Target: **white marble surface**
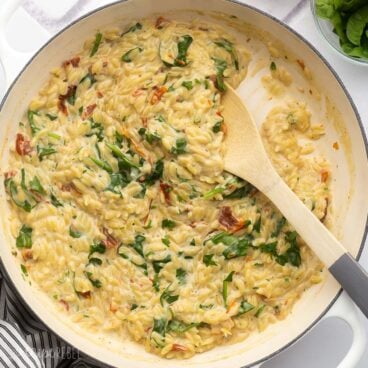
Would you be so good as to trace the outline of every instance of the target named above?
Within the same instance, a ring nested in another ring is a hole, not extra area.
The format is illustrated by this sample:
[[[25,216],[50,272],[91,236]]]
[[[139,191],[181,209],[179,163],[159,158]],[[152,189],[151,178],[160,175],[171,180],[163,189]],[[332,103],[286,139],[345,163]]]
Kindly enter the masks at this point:
[[[312,43],[322,53],[335,69],[346,86],[358,108],[367,132],[368,128],[368,106],[366,93],[368,84],[368,66],[361,66],[353,64],[330,48],[321,37],[314,25],[308,0],[240,0],[243,2],[260,8],[285,21]],[[23,3],[9,22],[6,34],[10,44],[19,51],[35,51],[53,34],[81,15],[95,8],[111,2],[110,0],[23,0]],[[351,341],[351,332],[341,320],[331,319],[320,324],[310,333],[292,347],[275,358],[263,365],[264,368],[332,368],[336,366],[347,350]],[[351,368],[368,368],[368,348],[359,365]],[[368,249],[366,249],[361,258],[362,265],[368,270]],[[2,92],[3,77],[0,65],[0,97]],[[368,322],[364,319],[365,328],[368,334]]]

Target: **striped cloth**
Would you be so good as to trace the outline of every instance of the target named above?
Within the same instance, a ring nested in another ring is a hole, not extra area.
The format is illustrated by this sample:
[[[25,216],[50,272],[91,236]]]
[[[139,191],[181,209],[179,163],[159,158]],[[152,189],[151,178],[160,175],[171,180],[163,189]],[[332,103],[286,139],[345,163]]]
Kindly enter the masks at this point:
[[[0,368],[75,368],[94,367],[98,368],[107,367],[85,356],[84,356],[77,350],[66,343],[47,329],[45,325],[39,321],[17,295],[7,278],[0,265]]]

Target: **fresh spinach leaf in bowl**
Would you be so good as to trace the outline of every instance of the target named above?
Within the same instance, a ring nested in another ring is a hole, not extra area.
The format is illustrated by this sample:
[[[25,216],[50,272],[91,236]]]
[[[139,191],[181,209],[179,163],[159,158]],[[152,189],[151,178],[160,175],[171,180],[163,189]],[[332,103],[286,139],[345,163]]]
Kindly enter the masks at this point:
[[[329,19],[333,25],[334,29],[333,30],[339,37],[341,49],[348,55],[354,57],[368,59],[368,0],[316,0],[316,11],[318,16],[322,18]]]

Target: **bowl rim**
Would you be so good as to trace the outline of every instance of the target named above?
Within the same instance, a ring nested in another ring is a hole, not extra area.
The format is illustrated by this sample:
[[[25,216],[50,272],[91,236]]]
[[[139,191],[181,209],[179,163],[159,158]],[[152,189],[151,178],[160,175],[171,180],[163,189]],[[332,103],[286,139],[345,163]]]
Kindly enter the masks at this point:
[[[323,21],[329,21],[326,19],[322,18],[317,15],[316,8],[316,0],[310,0],[310,6],[313,17],[314,22],[319,32],[323,37],[324,41],[328,44],[330,48],[336,52],[341,56],[345,57],[356,65],[364,65],[368,66],[368,59],[360,58],[348,55],[340,48],[342,47],[337,47],[331,43],[322,28],[320,22]]]
[[[350,94],[338,74],[324,56],[317,50],[315,46],[302,35],[286,23],[265,11],[248,4],[240,2],[240,0],[220,0],[229,3],[247,8],[275,22],[295,36],[314,52],[318,58],[322,61],[332,74],[342,89],[350,104],[356,117],[363,140],[367,161],[368,159],[368,141],[360,114]],[[57,32],[42,45],[27,62],[7,89],[0,103],[0,114],[16,83],[36,57],[50,44],[58,37],[67,30],[79,22],[96,14],[110,7],[133,0],[117,0],[111,3],[103,5],[84,14],[71,22]],[[343,289],[341,287],[329,304],[313,322],[297,336],[284,346],[276,350],[264,357],[256,361],[239,368],[250,368],[258,365],[272,358],[293,345],[309,332],[328,312],[342,293]],[[32,308],[18,290],[14,282],[11,278],[4,263],[0,256],[0,263],[5,274],[5,278],[13,287],[13,291],[23,303],[28,312],[37,319],[51,331],[57,338],[75,349],[79,350],[64,339],[44,322],[42,318],[35,313]],[[362,240],[357,254],[355,258],[359,260],[365,245],[368,233],[368,216],[367,216]],[[97,362],[102,363],[107,367],[114,367],[81,350],[82,354],[91,359]]]

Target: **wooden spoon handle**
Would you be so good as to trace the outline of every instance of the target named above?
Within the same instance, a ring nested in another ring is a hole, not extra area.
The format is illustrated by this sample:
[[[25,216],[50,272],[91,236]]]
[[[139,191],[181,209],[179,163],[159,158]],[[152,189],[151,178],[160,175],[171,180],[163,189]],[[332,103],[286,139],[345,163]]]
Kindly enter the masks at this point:
[[[346,291],[366,316],[368,317],[368,274],[348,252],[343,246],[309,209],[304,205],[296,195],[276,173],[269,178],[270,186],[260,185],[263,192],[279,209],[298,233],[315,253],[323,261],[335,278]]]

